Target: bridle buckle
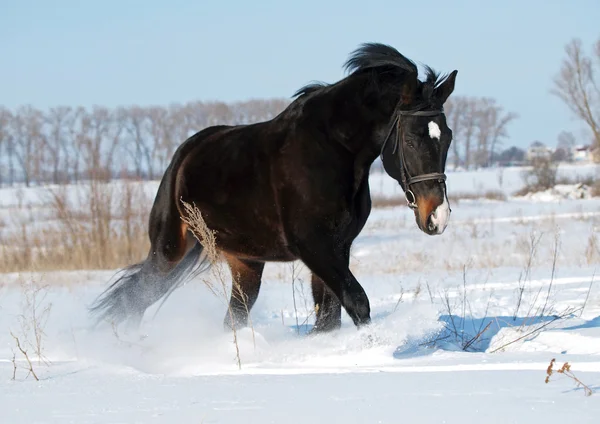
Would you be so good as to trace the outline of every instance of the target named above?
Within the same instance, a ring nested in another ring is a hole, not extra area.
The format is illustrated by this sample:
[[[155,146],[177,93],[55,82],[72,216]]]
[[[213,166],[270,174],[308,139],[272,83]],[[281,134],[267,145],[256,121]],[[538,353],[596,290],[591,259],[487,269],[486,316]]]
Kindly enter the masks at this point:
[[[408,188],[405,192],[405,196],[407,201],[407,206],[412,209],[417,209],[416,198],[413,192],[409,189]]]

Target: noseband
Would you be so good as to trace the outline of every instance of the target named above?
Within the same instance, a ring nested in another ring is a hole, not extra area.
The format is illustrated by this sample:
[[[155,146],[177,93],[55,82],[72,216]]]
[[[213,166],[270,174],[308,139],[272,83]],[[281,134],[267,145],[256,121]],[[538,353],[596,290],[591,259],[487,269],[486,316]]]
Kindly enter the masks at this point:
[[[416,198],[414,194],[410,188],[412,184],[425,181],[434,180],[445,183],[446,177],[445,173],[429,173],[411,176],[409,172],[406,164],[404,151],[405,141],[404,133],[401,126],[401,116],[428,116],[433,117],[444,113],[443,110],[434,110],[426,111],[422,110],[412,111],[408,111],[396,110],[396,115],[389,131],[384,141],[381,151],[381,158],[383,161],[383,153],[387,143],[396,128],[396,138],[393,140],[394,144],[392,154],[398,153],[400,164],[400,178],[404,187],[408,205],[412,209],[417,209]]]

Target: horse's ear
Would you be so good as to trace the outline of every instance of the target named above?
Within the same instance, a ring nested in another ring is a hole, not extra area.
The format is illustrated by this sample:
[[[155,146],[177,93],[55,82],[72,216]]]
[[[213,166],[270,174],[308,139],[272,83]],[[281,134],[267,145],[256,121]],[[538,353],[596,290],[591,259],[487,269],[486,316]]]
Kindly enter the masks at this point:
[[[440,104],[444,104],[445,102],[452,93],[454,91],[455,85],[456,76],[458,71],[454,70],[444,81],[443,83],[434,90],[434,96]]]

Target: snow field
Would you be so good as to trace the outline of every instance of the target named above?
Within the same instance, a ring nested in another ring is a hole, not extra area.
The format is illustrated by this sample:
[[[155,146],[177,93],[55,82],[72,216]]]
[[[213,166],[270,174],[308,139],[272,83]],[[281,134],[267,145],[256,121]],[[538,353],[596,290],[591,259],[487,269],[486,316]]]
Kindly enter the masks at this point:
[[[241,369],[236,364],[236,347],[222,326],[226,305],[207,290],[200,277],[175,292],[159,311],[157,305],[148,311],[140,333],[105,326],[92,330],[86,307],[110,280],[113,272],[92,270],[4,274],[0,280],[0,422],[104,423],[127,422],[238,423],[317,423],[341,420],[350,423],[418,423],[596,422],[600,408],[600,285],[593,281],[600,278],[597,237],[600,230],[600,199],[565,199],[558,195],[551,199],[463,200],[453,204],[448,230],[442,236],[429,237],[417,230],[412,212],[403,206],[375,209],[352,252],[351,268],[371,299],[373,326],[357,331],[344,313],[342,330],[322,336],[306,335],[313,321],[309,274],[303,266],[296,271],[293,297],[291,264],[267,264],[260,296],[252,312],[252,327],[237,332]],[[38,363],[27,299],[32,297],[32,285],[40,287],[38,312],[51,305],[43,324],[42,353],[48,364]],[[449,175],[449,190],[464,192],[498,188],[489,174],[456,172]],[[568,360],[576,376],[597,392],[588,398],[568,377],[554,376],[544,385],[546,367],[553,357],[559,366]],[[26,362],[16,349],[11,331],[25,343],[40,381],[27,376]],[[372,175],[373,192],[399,196],[393,180]],[[11,193],[0,190],[1,212],[18,206]],[[33,189],[23,190],[23,203],[43,206]],[[506,169],[503,190],[507,190],[512,177]],[[19,368],[13,382],[13,351]],[[557,238],[556,268],[551,272]],[[152,194],[154,182],[144,185]]]

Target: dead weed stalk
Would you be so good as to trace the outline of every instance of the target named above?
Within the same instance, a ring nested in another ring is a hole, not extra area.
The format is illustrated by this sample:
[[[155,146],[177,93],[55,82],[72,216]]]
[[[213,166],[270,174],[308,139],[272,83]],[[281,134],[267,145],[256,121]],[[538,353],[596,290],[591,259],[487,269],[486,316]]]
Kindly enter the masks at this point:
[[[17,213],[12,215],[10,225],[17,231],[4,232],[0,250],[0,272],[69,270],[80,269],[113,269],[143,259],[149,247],[146,231],[147,218],[152,202],[145,192],[143,184],[131,181],[107,183],[98,181],[91,181],[81,184],[46,188],[41,205],[35,205],[36,210],[30,210],[25,207],[17,209]]]
[[[48,320],[52,306],[52,302],[45,303],[47,293],[47,286],[38,286],[31,282],[21,281],[22,303],[21,307],[22,311],[18,318],[20,329],[18,336],[11,329],[10,333],[15,342],[17,349],[24,358],[27,364],[28,376],[32,375],[36,380],[40,380],[34,370],[30,352],[37,356],[38,365],[43,364],[48,366],[51,362],[44,356],[44,340],[45,334],[44,329]],[[13,350],[13,379],[16,379],[17,368],[16,355]]]
[[[37,374],[36,374],[29,356],[26,349],[23,348],[18,337],[11,332],[10,333],[15,341],[17,348],[21,353],[25,359],[28,365],[28,373],[26,378],[30,375],[32,375],[36,381],[39,381]],[[16,358],[14,351],[13,352],[13,356],[12,360],[13,366],[13,370],[12,379],[15,380],[16,376],[17,369]]]
[[[202,281],[211,292],[226,305],[233,337],[233,343],[235,347],[236,355],[236,362],[239,370],[242,368],[239,343],[234,313],[229,300],[230,296],[235,298],[241,302],[248,313],[247,297],[236,280],[236,276],[232,275],[232,288],[229,294],[227,288],[228,282],[226,269],[224,269],[216,241],[216,231],[210,229],[207,225],[200,211],[197,206],[181,200],[185,210],[185,215],[181,218],[188,226],[194,235],[204,248],[204,252],[209,260],[211,273],[213,278],[203,278]],[[250,326],[254,343],[255,339],[254,329],[250,320]]]
[[[571,370],[571,365],[567,362],[564,363],[561,368],[555,370],[554,368],[555,361],[554,357],[550,362],[550,363],[546,371],[545,383],[548,384],[552,375],[556,373],[561,374],[573,380],[577,387],[582,387],[584,391],[585,396],[591,396],[593,393],[592,389],[587,385],[577,378]]]

